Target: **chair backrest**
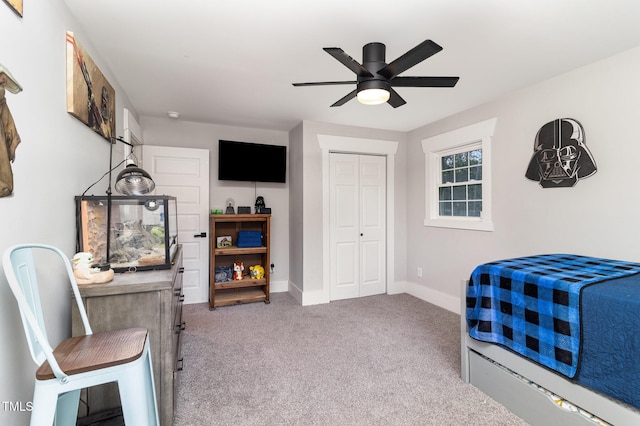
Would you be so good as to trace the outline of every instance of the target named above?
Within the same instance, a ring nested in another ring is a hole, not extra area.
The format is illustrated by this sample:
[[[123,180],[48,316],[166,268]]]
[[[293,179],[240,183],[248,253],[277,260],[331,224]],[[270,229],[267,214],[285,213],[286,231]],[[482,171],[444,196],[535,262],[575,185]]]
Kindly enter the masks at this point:
[[[63,263],[84,325],[86,335],[92,333],[75,279],[70,261],[60,249],[49,245],[37,244],[22,244],[7,248],[3,255],[3,268],[9,285],[17,301],[26,337],[33,360],[38,366],[47,360],[57,378],[62,379],[67,376],[60,368],[53,355],[53,350],[48,340],[41,304],[37,273],[33,254],[35,249],[54,252]]]

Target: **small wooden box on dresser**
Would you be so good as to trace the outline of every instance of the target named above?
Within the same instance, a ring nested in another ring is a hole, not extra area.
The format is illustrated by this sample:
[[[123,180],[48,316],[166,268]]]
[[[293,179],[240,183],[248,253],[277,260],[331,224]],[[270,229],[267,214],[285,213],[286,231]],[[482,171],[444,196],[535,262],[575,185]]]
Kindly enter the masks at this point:
[[[101,332],[138,326],[146,327],[149,332],[150,344],[160,424],[164,426],[172,426],[176,397],[177,372],[182,369],[181,346],[181,332],[186,325],[182,320],[182,306],[184,298],[182,284],[184,269],[182,265],[182,248],[180,244],[169,269],[116,274],[113,281],[105,284],[79,285],[80,291],[90,324],[94,332]],[[86,401],[91,414],[115,408],[121,406],[116,384],[112,383],[83,390],[82,399]],[[85,334],[77,307],[72,303],[72,332],[73,336]],[[79,416],[83,416],[85,407],[81,403]]]
[[[270,214],[211,214],[210,219],[211,253],[210,266],[210,309],[220,306],[225,306],[243,303],[259,302],[270,303]],[[216,281],[216,266],[233,267],[233,262],[242,262],[245,268],[243,280]],[[237,247],[238,231],[258,231],[262,236],[262,245],[258,247]],[[264,277],[257,279],[251,279],[249,269],[250,265],[261,265],[264,269]],[[219,237],[231,237],[232,245],[227,247],[217,247],[217,241]]]

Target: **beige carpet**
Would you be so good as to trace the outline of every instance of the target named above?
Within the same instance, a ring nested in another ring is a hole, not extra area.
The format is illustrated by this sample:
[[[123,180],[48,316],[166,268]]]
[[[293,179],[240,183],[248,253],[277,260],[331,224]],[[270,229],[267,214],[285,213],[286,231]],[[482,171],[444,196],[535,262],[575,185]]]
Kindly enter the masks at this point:
[[[393,296],[383,295],[334,302],[322,305],[302,307],[287,293],[272,294],[271,304],[258,303],[218,308],[210,312],[207,304],[185,305],[183,315],[186,322],[182,350],[184,369],[178,376],[178,397],[175,425],[524,425],[524,422],[476,388],[460,381],[459,316],[406,294]]]

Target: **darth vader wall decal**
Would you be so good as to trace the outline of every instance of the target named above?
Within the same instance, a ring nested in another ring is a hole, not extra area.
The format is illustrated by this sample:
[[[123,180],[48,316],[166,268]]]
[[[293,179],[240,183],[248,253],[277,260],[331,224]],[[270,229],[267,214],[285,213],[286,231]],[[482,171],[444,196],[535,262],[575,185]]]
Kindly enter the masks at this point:
[[[536,136],[534,144],[534,152],[525,175],[530,180],[538,181],[543,188],[562,187],[573,187],[579,179],[584,179],[594,174],[597,170],[595,162],[585,143],[585,135],[583,127],[578,121],[568,118],[562,118],[547,123],[541,127]]]

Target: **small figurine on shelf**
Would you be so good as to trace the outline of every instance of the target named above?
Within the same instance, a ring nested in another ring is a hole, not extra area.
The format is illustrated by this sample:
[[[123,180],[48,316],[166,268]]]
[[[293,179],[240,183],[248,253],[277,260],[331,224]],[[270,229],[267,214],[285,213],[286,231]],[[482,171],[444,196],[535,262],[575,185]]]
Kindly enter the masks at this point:
[[[264,268],[260,265],[253,265],[249,267],[250,271],[250,275],[251,279],[259,279],[263,278],[265,273]]]
[[[255,213],[257,214],[262,213],[262,209],[263,209],[266,207],[264,197],[260,196],[259,195],[256,199],[255,204]]]
[[[244,277],[243,273],[244,269],[243,262],[234,262],[233,269],[233,280],[240,280],[244,279]]]
[[[235,201],[231,198],[230,198],[226,200],[227,208],[226,206],[225,214],[235,214],[235,208],[234,210]]]

